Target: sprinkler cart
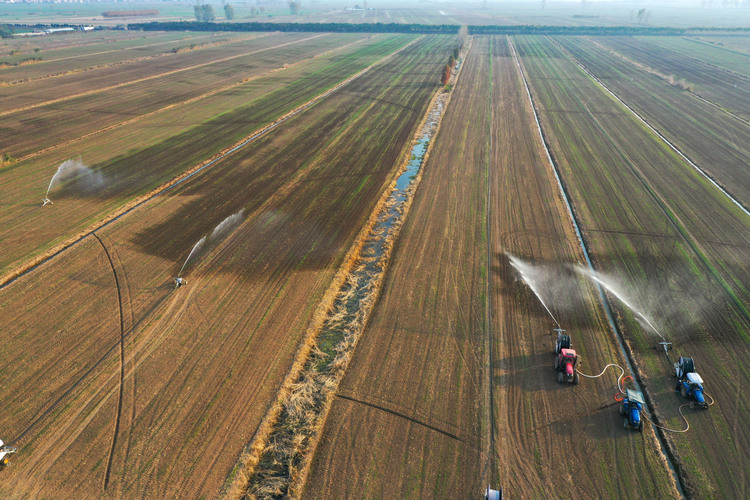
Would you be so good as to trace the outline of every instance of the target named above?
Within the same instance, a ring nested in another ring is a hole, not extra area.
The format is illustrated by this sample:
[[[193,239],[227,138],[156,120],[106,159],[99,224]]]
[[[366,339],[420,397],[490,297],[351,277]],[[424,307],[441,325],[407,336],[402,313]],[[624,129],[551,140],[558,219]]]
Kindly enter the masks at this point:
[[[693,359],[689,357],[680,357],[678,363],[674,363],[676,376],[678,380],[674,391],[680,392],[683,398],[690,399],[693,406],[697,406],[701,408],[708,409],[708,404],[705,399],[704,394],[703,381],[696,371]]]
[[[623,399],[619,408],[620,415],[624,417],[624,429],[643,431],[643,424],[640,418],[640,412],[645,404],[645,401],[641,392],[630,389],[627,389],[625,398]]]
[[[9,459],[9,455],[17,452],[17,448],[4,445],[4,441],[0,440],[0,469],[4,468],[5,466],[10,465]]]
[[[555,369],[558,373],[558,382],[561,383],[567,382],[576,385],[579,383],[579,375],[576,369],[576,365],[578,358],[576,351],[572,349],[571,337],[562,332],[566,331],[560,328],[553,329],[558,333],[553,352],[555,355]]]
[[[562,333],[566,331],[560,328],[559,328],[554,329],[558,334],[557,338],[553,352],[555,355],[559,355],[562,349],[571,349],[572,347],[570,336]]]

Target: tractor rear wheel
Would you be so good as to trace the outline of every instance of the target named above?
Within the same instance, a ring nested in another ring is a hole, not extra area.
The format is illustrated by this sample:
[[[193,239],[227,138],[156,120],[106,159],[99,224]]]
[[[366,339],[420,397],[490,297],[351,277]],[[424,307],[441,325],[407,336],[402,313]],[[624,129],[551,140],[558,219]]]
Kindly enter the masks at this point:
[[[687,398],[688,394],[687,395],[687,390],[684,385],[681,385],[680,391],[683,398]]]
[[[577,371],[574,374],[573,383],[574,385],[578,385],[579,383],[579,375]]]
[[[558,381],[559,383],[563,383],[564,381],[564,375],[561,371],[559,372],[558,373]]]
[[[558,370],[559,370],[560,366],[559,365],[559,358],[556,357],[555,360],[555,369]]]
[[[625,404],[626,403],[622,402],[619,407],[619,412],[621,416],[625,416],[626,413]]]
[[[629,430],[629,422],[627,418],[624,418],[623,420],[624,424],[623,425],[624,429]]]

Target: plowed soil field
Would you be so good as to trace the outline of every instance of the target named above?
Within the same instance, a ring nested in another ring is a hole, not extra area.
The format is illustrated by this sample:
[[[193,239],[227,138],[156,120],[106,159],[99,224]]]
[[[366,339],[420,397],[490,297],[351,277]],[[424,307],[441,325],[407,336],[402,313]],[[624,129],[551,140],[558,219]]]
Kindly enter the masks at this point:
[[[342,261],[401,162],[434,90],[452,42],[449,38],[422,38],[225,160],[87,237],[73,247],[1,290],[0,316],[3,327],[1,397],[12,402],[13,410],[0,417],[4,440],[19,448],[12,467],[3,471],[2,495],[58,496],[63,491],[84,496],[216,496],[271,403],[291,363],[301,337]],[[195,243],[229,215],[238,213],[239,222],[220,238],[212,236],[186,269],[187,286],[175,290],[172,280]]]
[[[731,68],[731,60],[748,56],[702,42],[618,37],[475,36],[467,48],[461,70],[382,282],[382,290],[331,405],[305,475],[304,498],[479,498],[488,483],[513,498],[750,498],[750,409],[742,389],[750,384],[750,182],[747,175],[750,105],[746,66]],[[2,41],[10,65],[0,70],[0,147],[0,431],[0,437],[19,451],[0,473],[0,497],[213,497],[221,494],[237,472],[238,459],[264,422],[312,327],[325,312],[379,202],[406,158],[457,38],[449,36],[274,33],[231,35],[116,33],[40,41],[39,52],[26,41]],[[632,372],[649,400],[643,433],[625,431],[617,409],[618,369],[610,363]],[[694,358],[711,403],[709,410],[691,408],[675,389],[672,363],[680,355]],[[557,326],[572,336],[582,376],[578,385],[558,384],[552,351]],[[71,159],[89,172],[54,186],[48,207],[39,204],[57,167]],[[461,17],[401,8],[397,15],[412,21]],[[365,11],[361,21],[388,21],[396,10]],[[606,292],[581,272],[590,266],[600,273]],[[12,66],[35,53],[46,62]],[[674,344],[667,356],[657,343],[664,338]],[[181,272],[188,284],[176,289],[172,278]]]
[[[314,461],[305,495],[316,498],[363,496],[388,498],[424,497],[445,498],[478,497],[487,483],[504,486],[507,496],[548,497],[563,491],[572,497],[669,497],[677,494],[651,429],[643,435],[625,433],[612,396],[617,390],[614,374],[574,386],[558,385],[553,365],[553,322],[510,265],[508,253],[539,263],[552,263],[564,274],[567,264],[583,264],[582,253],[536,129],[521,77],[505,38],[476,37],[466,62],[390,265],[381,298],[366,329],[335,402]],[[587,371],[597,373],[608,362],[624,363],[594,289],[579,279],[572,292],[576,310],[552,308],[561,324],[571,330]]]
[[[413,40],[411,36],[375,36],[368,39],[349,35],[308,35],[277,39],[281,47],[265,50],[248,57],[252,69],[229,65],[223,70],[231,70],[219,88],[184,81],[183,89],[189,92],[178,99],[162,92],[163,85],[174,85],[174,79],[165,77],[160,85],[150,89],[150,105],[140,101],[138,113],[99,112],[85,108],[70,115],[62,114],[60,123],[45,118],[44,107],[28,112],[38,116],[31,121],[48,134],[38,134],[39,142],[27,156],[0,168],[0,237],[5,242],[0,261],[3,276],[29,259],[70,238],[121,209],[124,205],[205,162],[290,112]],[[97,183],[91,187],[86,181],[93,176],[73,177],[53,187],[48,196],[56,202],[52,211],[39,205],[59,165],[68,160],[78,161],[90,168]],[[0,121],[11,132],[7,135],[21,138],[36,135],[23,124],[4,116]],[[101,111],[114,104],[108,91],[87,97],[103,106]],[[71,119],[78,135],[67,135],[54,132]]]
[[[747,401],[738,395],[750,375],[746,368],[750,357],[749,272],[747,264],[750,253],[750,218],[581,70],[551,39],[527,38],[517,42],[543,119],[544,127],[570,193],[597,268],[613,277],[636,309],[646,312],[662,335],[675,344],[671,357],[693,356],[707,392],[716,401],[709,411],[687,410],[690,432],[666,434],[687,494],[699,497],[744,497],[748,495],[748,476],[743,473],[749,461],[750,425],[740,416],[748,412]],[[640,326],[632,309],[616,302],[623,334],[662,424],[673,429],[684,429],[686,423],[679,417],[678,406],[687,402],[674,391],[673,367],[657,343],[660,339],[652,329]],[[702,77],[701,67],[696,67],[697,77]]]

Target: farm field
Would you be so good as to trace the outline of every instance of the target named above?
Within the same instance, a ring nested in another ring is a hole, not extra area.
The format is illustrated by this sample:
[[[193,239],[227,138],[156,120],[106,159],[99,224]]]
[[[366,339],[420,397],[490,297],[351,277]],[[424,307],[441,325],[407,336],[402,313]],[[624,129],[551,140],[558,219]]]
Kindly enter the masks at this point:
[[[692,432],[665,434],[676,454],[676,463],[690,496],[747,496],[747,477],[735,471],[746,469],[748,428],[741,417],[747,410],[746,402],[736,396],[738,388],[747,382],[748,335],[747,295],[748,217],[592,81],[550,39],[520,38],[518,44],[554,155],[560,166],[597,269],[615,277],[637,307],[643,307],[663,335],[675,344],[671,356],[690,356],[696,359],[710,395],[716,402],[708,412],[687,411]],[[677,409],[685,401],[675,393],[671,366],[657,345],[658,336],[638,325],[634,313],[613,299],[621,329],[662,424],[672,428],[685,428]]]
[[[718,46],[724,47],[730,50],[737,51],[744,54],[750,54],[750,38],[744,36],[728,37],[719,37],[701,36],[694,39],[707,43]]]
[[[0,491],[52,496],[61,490],[98,492],[102,496],[217,494],[262,418],[290,364],[302,334],[385,187],[392,180],[437,83],[439,72],[454,41],[450,38],[411,38],[412,44],[208,170],[85,238],[81,243],[3,289],[0,313],[8,341],[2,345],[2,359],[15,369],[3,371],[2,397],[13,400],[16,411],[3,417],[0,426],[20,450],[12,468],[5,471]],[[186,269],[187,287],[175,290],[171,280],[195,243],[233,213],[236,225],[219,241],[210,236],[202,253]],[[71,306],[79,301],[91,304],[87,310]]]
[[[0,417],[0,438],[19,449],[10,468],[0,468],[0,497],[60,497],[60,491],[87,497],[212,497],[226,494],[245,473],[247,454],[273,419],[318,321],[331,312],[341,285],[349,282],[375,214],[409,156],[435,93],[450,98],[398,236],[369,319],[329,407],[323,403],[312,450],[288,474],[305,498],[479,498],[487,484],[504,488],[508,497],[643,498],[750,498],[750,409],[741,392],[750,382],[750,98],[746,37],[475,36],[468,38],[455,87],[440,85],[440,74],[461,37],[346,33],[174,33],[113,31],[0,41],[0,398],[7,409]],[[276,6],[264,16],[270,21],[447,23],[603,26],[627,24],[628,7],[553,5],[537,12],[514,4],[483,10],[442,3],[430,9],[408,5],[353,11],[316,6],[296,17]],[[624,431],[616,400],[619,370],[600,371],[612,362],[633,373],[648,399],[644,432]],[[690,407],[675,389],[672,364],[680,356],[694,357],[712,405],[708,411]],[[580,384],[559,384],[553,365],[554,327],[570,332],[580,357]],[[670,25],[686,26],[693,11],[671,17]],[[59,6],[79,18],[93,6]],[[55,185],[57,168],[76,171]],[[191,11],[183,4],[161,16]],[[674,345],[666,356],[658,341]]]
[[[750,207],[750,179],[745,168],[750,162],[750,123],[715,106],[666,81],[657,69],[644,69],[607,51],[607,39],[599,41],[571,38],[559,38],[558,45],[566,49],[576,60],[656,129],[662,133],[697,165],[705,171],[746,207]]]
[[[272,47],[282,39],[288,41],[310,37],[304,34],[276,34],[276,36],[241,37],[237,42],[219,46],[211,46],[198,50],[172,54],[155,59],[125,61],[121,64],[90,68],[86,71],[71,73],[56,77],[37,79],[4,88],[0,102],[3,116],[40,107],[46,104],[55,104],[73,98],[102,92],[106,90],[122,88],[127,85],[169,76],[178,81],[180,77],[196,78],[199,73],[204,78],[211,78],[215,72],[227,66],[220,64],[229,61],[240,64],[252,59],[249,55],[256,50]]]
[[[186,33],[159,34],[119,40],[114,36],[100,43],[89,43],[81,45],[70,44],[60,48],[45,43],[53,37],[44,37],[19,48],[10,49],[7,55],[1,56],[0,63],[10,65],[0,71],[0,80],[4,86],[52,76],[58,76],[100,67],[118,65],[128,62],[166,56],[210,46],[229,43],[230,41],[258,37],[254,34]],[[22,60],[37,60],[31,64],[23,64]]]
[[[185,34],[146,33],[122,31],[97,31],[93,32],[73,32],[64,36],[34,37],[17,37],[0,39],[0,54],[4,57],[15,57],[9,53],[17,50],[19,56],[24,54],[32,55],[36,48],[47,51],[68,51],[72,55],[83,47],[100,45],[100,47],[111,43],[120,46],[131,44],[136,45],[142,45],[142,41],[146,39],[154,39],[154,37],[166,37],[173,40],[181,38]]]
[[[572,496],[670,497],[676,495],[666,464],[660,459],[654,435],[625,435],[611,397],[616,391],[616,375],[583,382],[578,387],[560,387],[552,367],[552,321],[510,266],[508,253],[535,263],[582,264],[583,258],[551,169],[544,155],[518,69],[505,37],[475,37],[404,227],[398,241],[379,300],[338,393],[314,459],[304,497],[430,497],[441,498],[477,497],[486,484],[502,485],[510,496],[547,497],[562,489]],[[576,311],[552,309],[563,326],[573,330],[586,372],[598,372],[607,362],[623,363],[594,289],[580,279],[575,292]],[[492,395],[492,422],[487,421],[488,393]]]
[[[624,55],[650,68],[654,68],[666,75],[671,75],[676,81],[684,81],[698,95],[738,115],[745,120],[750,120],[750,88],[747,84],[747,80],[750,75],[747,71],[747,66],[742,63],[747,57],[736,54],[737,64],[731,71],[700,59],[701,51],[696,54],[686,50],[682,53],[664,48],[647,40],[630,37],[612,37],[607,40],[607,46]]]
[[[155,104],[142,115],[120,117],[110,130],[83,113],[79,122],[82,136],[55,143],[54,133],[49,147],[0,170],[3,205],[0,209],[0,229],[7,244],[0,265],[6,272],[32,255],[44,252],[51,246],[72,236],[97,220],[118,209],[134,197],[147,192],[211,157],[377,61],[412,40],[412,36],[377,36],[369,39],[348,35],[315,36],[297,58],[299,64],[291,64],[286,68],[271,60],[253,71],[258,78],[242,82],[247,73],[236,74],[224,88],[203,88],[202,94],[192,90],[193,100]],[[50,193],[50,197],[58,200],[54,211],[47,211],[39,203],[58,165],[77,158],[100,173],[107,182],[96,191],[87,193],[80,189],[59,187]],[[112,122],[110,115],[93,114],[95,119]],[[141,165],[159,162],[159,169],[143,169]],[[155,103],[161,98],[157,88],[152,94]],[[39,126],[49,128],[53,125],[45,121]],[[335,44],[343,42],[343,48],[335,49]],[[27,224],[12,223],[23,219]],[[23,136],[19,123],[18,135]],[[102,96],[106,104],[106,91]]]
[[[734,42],[748,41],[747,37],[727,37],[723,39],[728,43],[712,44],[698,37],[658,37],[650,40],[642,40],[667,50],[675,52],[682,56],[686,56],[694,58],[732,73],[738,73],[743,76],[750,77],[750,54],[746,51],[739,50],[733,47]],[[739,42],[740,47],[744,46]]]

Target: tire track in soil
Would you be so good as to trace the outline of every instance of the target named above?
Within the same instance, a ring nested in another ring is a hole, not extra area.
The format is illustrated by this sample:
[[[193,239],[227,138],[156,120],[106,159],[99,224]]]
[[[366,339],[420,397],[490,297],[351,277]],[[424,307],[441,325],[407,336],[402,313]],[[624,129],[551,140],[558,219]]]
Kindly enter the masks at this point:
[[[98,367],[102,364],[117,347],[119,343],[114,345],[104,353],[100,359],[96,362],[85,372],[67,389],[45,410],[28,425],[18,436],[12,443],[15,445],[20,441],[40,422],[55,409],[55,407]],[[125,339],[130,334],[162,304],[171,294],[171,290],[156,301],[132,327],[125,332]],[[135,352],[130,356],[135,360]]]
[[[336,396],[342,399],[357,403],[388,413],[429,429],[439,433],[462,443],[465,441],[457,435],[439,428],[437,427],[397,411],[377,404],[355,398],[351,396],[337,393]]]
[[[423,37],[420,37],[386,55],[365,68],[283,115],[271,123],[253,132],[240,141],[186,171],[148,193],[127,203],[92,226],[47,251],[43,254],[9,272],[0,279],[0,290],[76,245],[94,232],[105,227],[141,207],[152,200],[176,187],[202,171],[221,161],[243,147],[259,138],[329,95],[337,91],[369,71],[380,63],[411,46]]]
[[[79,98],[106,92],[112,90],[180,73],[200,68],[214,64],[225,62],[244,57],[271,49],[275,49],[329,35],[324,33],[270,47],[213,60],[188,67],[180,68],[141,78],[108,86],[98,88],[59,98],[36,103],[9,110],[0,112],[0,117],[6,116],[12,114],[23,112],[40,107],[59,103]]]
[[[494,404],[494,385],[493,380],[494,368],[493,364],[492,297],[492,226],[491,222],[492,198],[492,187],[493,177],[492,173],[493,141],[492,127],[494,122],[494,82],[492,61],[493,57],[493,44],[489,43],[489,76],[490,86],[489,99],[487,104],[488,110],[488,147],[486,171],[487,183],[485,217],[487,271],[485,301],[486,353],[488,378],[487,382],[488,386],[486,395],[488,408],[488,435],[487,464],[488,470],[487,475],[483,475],[484,482],[489,485],[493,485],[494,473],[495,427]]]
[[[118,399],[114,430],[103,481],[102,489],[106,490],[108,486],[111,471],[111,467],[120,427],[124,387],[125,369],[125,364],[124,341],[125,336],[124,321],[121,289],[117,273],[112,259],[110,253],[99,236],[95,232],[91,234],[100,244],[108,260],[114,277],[117,293],[119,314],[120,332],[120,340],[119,344],[120,348],[120,361]]]

